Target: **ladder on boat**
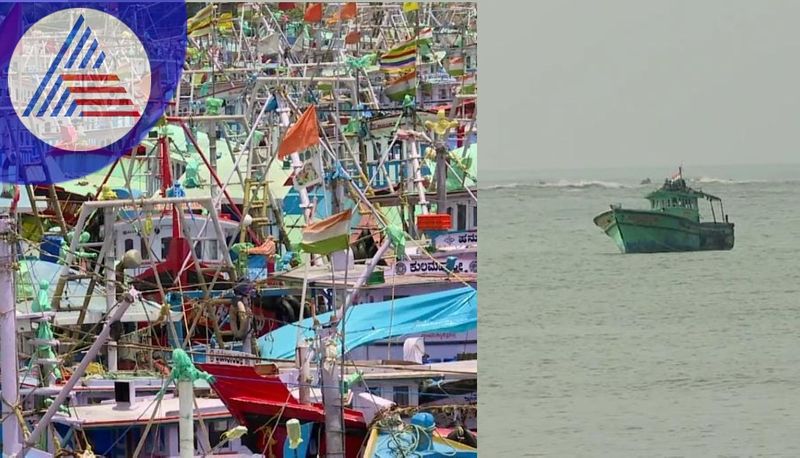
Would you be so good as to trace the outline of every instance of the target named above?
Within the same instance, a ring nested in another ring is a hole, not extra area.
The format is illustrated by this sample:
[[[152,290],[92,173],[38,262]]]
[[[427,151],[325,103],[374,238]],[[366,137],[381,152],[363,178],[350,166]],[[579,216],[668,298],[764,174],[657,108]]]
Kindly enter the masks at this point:
[[[40,231],[44,236],[45,230],[42,220],[45,213],[53,215],[48,217],[54,220],[56,224],[60,229],[62,237],[67,235],[67,225],[64,218],[62,205],[58,198],[57,190],[54,185],[43,186],[39,186],[40,189],[44,188],[47,194],[43,196],[36,194],[36,189],[31,185],[25,185],[26,192],[31,203],[32,211]],[[44,203],[45,207],[40,209],[38,203]]]
[[[269,188],[268,172],[267,168],[269,164],[267,160],[268,148],[256,145],[249,148],[249,164],[243,186],[243,215],[249,215],[252,219],[251,225],[259,236],[264,239],[269,232],[268,228],[271,224],[271,198]],[[247,228],[242,224],[240,236],[240,240],[245,240]]]

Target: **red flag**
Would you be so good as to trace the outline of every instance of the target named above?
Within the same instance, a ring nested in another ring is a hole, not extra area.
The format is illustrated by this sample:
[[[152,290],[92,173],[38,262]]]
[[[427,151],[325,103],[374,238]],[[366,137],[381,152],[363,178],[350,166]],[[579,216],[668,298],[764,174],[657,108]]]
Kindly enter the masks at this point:
[[[278,5],[279,10],[283,11],[287,11],[292,9],[296,7],[294,2],[279,2]]]
[[[319,22],[322,20],[323,12],[321,3],[312,3],[306,10],[304,16],[304,22]]]
[[[278,154],[278,159],[282,159],[288,155],[319,143],[319,138],[316,108],[312,105],[302,114],[296,123],[289,128],[284,138],[279,147]]]
[[[345,20],[356,18],[357,14],[357,7],[355,2],[349,2],[344,5],[341,9],[340,14],[340,19]]]

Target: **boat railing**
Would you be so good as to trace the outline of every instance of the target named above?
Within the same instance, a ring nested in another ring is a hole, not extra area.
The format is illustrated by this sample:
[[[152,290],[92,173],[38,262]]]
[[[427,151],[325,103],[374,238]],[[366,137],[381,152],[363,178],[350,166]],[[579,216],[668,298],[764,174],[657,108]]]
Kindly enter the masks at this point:
[[[389,182],[396,184],[403,182],[407,179],[407,165],[405,160],[386,160],[381,167],[378,162],[373,162],[367,163],[367,177],[371,182],[373,188],[385,188],[389,187]]]

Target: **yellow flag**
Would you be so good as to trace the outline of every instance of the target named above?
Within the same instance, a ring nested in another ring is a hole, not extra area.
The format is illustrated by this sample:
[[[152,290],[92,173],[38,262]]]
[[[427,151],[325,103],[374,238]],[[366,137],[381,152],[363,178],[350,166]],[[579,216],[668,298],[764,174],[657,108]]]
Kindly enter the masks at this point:
[[[405,12],[409,12],[418,10],[419,8],[418,2],[404,2],[403,5],[403,11]]]

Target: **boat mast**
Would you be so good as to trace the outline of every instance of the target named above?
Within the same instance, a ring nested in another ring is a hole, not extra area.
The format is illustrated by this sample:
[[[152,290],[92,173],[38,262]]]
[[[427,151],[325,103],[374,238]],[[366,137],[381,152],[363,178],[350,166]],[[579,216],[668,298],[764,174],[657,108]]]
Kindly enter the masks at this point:
[[[2,213],[0,217],[0,290],[3,294],[0,299],[0,349],[2,354],[1,359],[0,389],[2,393],[2,424],[3,456],[12,456],[20,450],[20,427],[15,410],[18,402],[18,391],[19,387],[18,376],[16,309],[16,303],[13,266],[15,262],[13,238],[14,221],[9,213]]]
[[[27,438],[25,442],[25,446],[20,454],[13,454],[8,456],[15,457],[18,455],[26,456],[26,452],[36,444],[44,430],[48,427],[53,416],[71,393],[73,388],[82,378],[86,369],[95,358],[100,351],[102,346],[105,345],[110,336],[112,325],[120,320],[129,307],[136,299],[138,293],[135,289],[131,288],[127,293],[123,294],[121,301],[116,304],[116,309],[112,315],[105,324],[102,330],[77,367],[46,412],[39,421],[35,428]]]

